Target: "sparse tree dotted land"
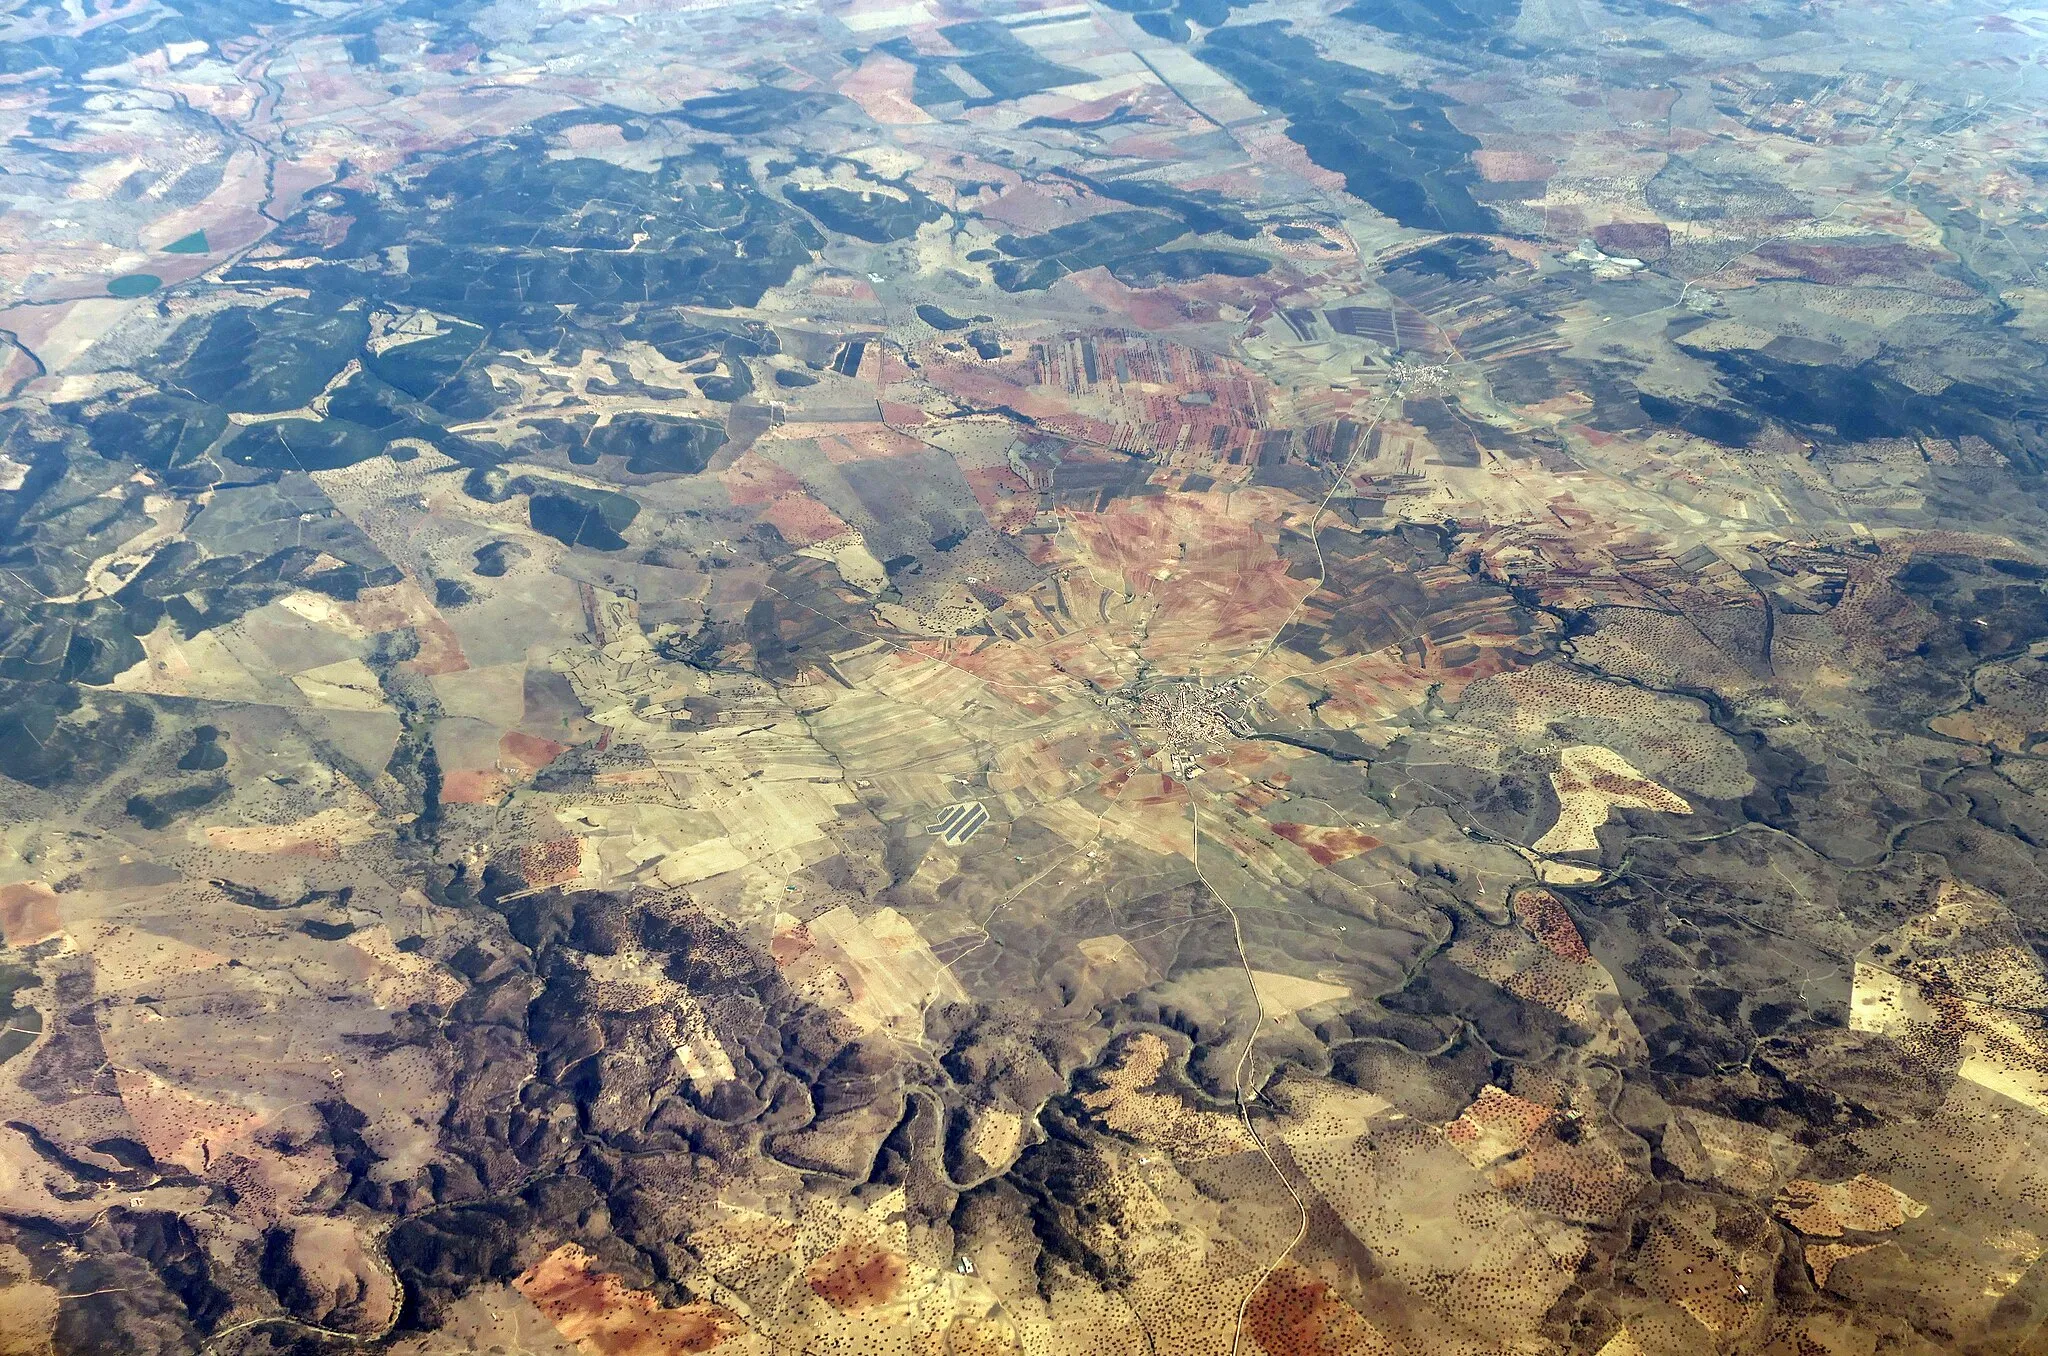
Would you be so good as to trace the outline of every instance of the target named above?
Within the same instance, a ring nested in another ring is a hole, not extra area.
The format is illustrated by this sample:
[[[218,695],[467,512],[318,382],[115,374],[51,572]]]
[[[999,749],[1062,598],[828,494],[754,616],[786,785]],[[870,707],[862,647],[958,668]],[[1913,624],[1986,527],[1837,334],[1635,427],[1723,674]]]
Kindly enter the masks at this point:
[[[0,1356],[1924,1356],[2048,1351],[2048,18],[1989,0],[1334,0],[821,0],[561,5],[534,0],[22,0],[0,31]]]

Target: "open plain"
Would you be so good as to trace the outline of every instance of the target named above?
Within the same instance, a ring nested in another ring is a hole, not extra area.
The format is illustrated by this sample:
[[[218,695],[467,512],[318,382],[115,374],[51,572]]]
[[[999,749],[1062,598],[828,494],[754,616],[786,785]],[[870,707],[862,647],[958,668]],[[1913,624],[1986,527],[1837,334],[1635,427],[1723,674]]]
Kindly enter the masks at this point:
[[[679,1356],[1875,1356],[2048,1351],[2048,18],[1987,0],[907,0],[18,0],[0,21],[0,1352],[8,1356]]]

